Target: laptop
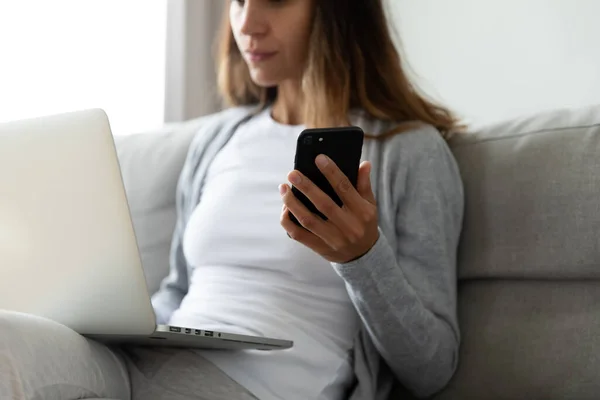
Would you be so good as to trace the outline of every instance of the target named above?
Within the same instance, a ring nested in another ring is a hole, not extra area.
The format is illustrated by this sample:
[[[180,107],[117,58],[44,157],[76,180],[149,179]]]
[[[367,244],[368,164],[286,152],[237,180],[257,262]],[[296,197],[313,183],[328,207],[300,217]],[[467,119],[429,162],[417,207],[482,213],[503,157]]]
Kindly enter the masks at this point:
[[[225,349],[249,349],[270,350],[291,348],[294,344],[291,340],[243,335],[191,327],[157,325],[145,279],[112,134],[106,114],[99,108],[0,124],[0,308],[45,317],[67,326],[85,336],[107,343],[130,343],[143,345]]]

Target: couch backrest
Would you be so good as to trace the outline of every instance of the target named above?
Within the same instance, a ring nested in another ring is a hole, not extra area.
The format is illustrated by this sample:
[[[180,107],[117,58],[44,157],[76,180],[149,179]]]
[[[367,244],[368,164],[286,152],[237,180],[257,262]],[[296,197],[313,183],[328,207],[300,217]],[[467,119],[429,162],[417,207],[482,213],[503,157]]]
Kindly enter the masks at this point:
[[[451,145],[460,167],[465,186],[466,210],[460,255],[460,278],[546,279],[553,278],[600,278],[598,262],[600,219],[596,217],[600,210],[599,198],[600,190],[600,106],[574,110],[560,110],[497,124],[481,129],[470,135],[452,140]]]
[[[198,128],[199,119],[183,123],[169,124],[159,130],[125,136],[115,136],[115,142],[134,226],[143,264],[149,291],[152,295],[158,288],[161,280],[167,275],[169,267],[169,253],[176,219],[175,200],[176,185],[191,141]]]
[[[536,399],[595,398],[600,391],[600,357],[595,356],[600,350],[600,200],[600,106],[576,110],[560,110],[493,125],[452,141],[451,146],[459,164],[465,185],[466,207],[459,256],[459,315],[462,339],[459,367],[450,385],[439,395],[438,399]]]

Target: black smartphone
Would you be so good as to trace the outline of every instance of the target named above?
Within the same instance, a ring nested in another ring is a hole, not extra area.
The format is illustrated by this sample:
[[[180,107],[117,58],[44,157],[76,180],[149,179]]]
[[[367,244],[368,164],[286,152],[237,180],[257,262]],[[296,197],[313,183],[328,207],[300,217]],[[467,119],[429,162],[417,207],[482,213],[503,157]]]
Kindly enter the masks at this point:
[[[364,133],[360,127],[342,127],[338,128],[305,129],[298,138],[294,165],[294,169],[299,171],[319,187],[322,191],[328,195],[341,207],[343,203],[331,185],[315,164],[316,158],[320,153],[328,156],[349,179],[353,186],[356,187],[364,137]],[[292,185],[292,190],[295,196],[312,212],[327,221],[327,219],[312,203],[305,195]],[[290,211],[290,219],[298,225],[300,224]]]

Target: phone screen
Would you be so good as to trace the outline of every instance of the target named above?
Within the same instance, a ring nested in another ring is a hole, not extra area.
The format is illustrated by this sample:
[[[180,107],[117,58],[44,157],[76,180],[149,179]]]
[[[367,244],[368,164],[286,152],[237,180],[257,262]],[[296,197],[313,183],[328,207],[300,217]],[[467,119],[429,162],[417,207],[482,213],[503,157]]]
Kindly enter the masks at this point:
[[[294,167],[314,183],[337,203],[341,207],[343,203],[331,185],[315,164],[316,157],[320,154],[328,156],[349,179],[352,185],[356,187],[364,137],[364,132],[358,127],[345,127],[341,128],[309,129],[303,131],[298,138]],[[308,209],[322,218],[327,219],[298,189],[292,186],[292,191],[296,196]],[[290,214],[291,220],[298,224],[297,220]]]

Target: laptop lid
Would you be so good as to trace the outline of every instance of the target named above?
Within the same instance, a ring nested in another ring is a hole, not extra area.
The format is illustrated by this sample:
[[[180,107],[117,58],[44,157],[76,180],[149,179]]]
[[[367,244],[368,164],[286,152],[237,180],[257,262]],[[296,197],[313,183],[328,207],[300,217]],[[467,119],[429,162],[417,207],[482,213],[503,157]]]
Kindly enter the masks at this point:
[[[102,110],[95,109],[0,124],[0,308],[39,315],[59,322],[82,334],[149,334],[155,330],[155,318],[148,293],[108,118]]]

